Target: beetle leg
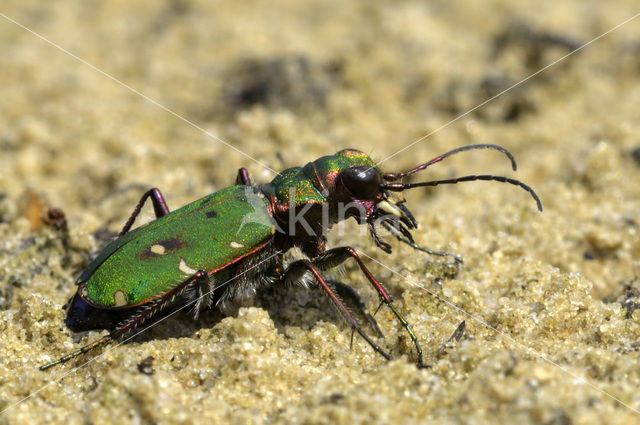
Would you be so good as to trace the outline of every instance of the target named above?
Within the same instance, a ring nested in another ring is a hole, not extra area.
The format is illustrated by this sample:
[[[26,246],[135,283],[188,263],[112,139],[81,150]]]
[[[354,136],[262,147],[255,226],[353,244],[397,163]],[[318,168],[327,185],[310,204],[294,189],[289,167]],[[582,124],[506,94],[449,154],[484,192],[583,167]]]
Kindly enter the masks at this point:
[[[248,172],[246,168],[240,168],[237,175],[236,180],[236,185],[242,185],[251,186],[251,180],[249,176]]]
[[[325,279],[333,288],[338,295],[344,299],[346,298],[350,299],[353,304],[370,325],[380,336],[384,337],[384,336],[377,322],[371,314],[367,313],[365,304],[355,289],[349,285],[333,279]]]
[[[335,267],[351,257],[355,260],[363,273],[379,294],[381,300],[394,314],[408,333],[415,346],[418,356],[418,368],[428,367],[423,362],[422,350],[418,340],[410,325],[395,307],[392,299],[382,284],[378,281],[374,277],[364,264],[354,249],[350,247],[338,247],[325,252],[314,259],[314,263],[321,269],[327,269]]]
[[[386,359],[391,361],[392,357],[387,353],[368,336],[363,330],[360,325],[336,293],[325,279],[320,274],[316,266],[310,260],[300,260],[291,264],[286,271],[286,275],[294,275],[300,273],[304,274],[310,272],[314,280],[318,282],[322,288],[354,331],[358,333],[372,348]]]
[[[150,302],[139,312],[126,320],[111,332],[110,336],[114,339],[119,338],[139,326],[172,302],[178,295],[182,294],[185,289],[192,285],[202,285],[208,278],[207,272],[203,270],[199,270],[193,275],[182,283],[178,284],[166,293]],[[190,302],[195,303],[197,299]]]
[[[140,200],[118,236],[119,237],[128,232],[139,214],[144,204],[149,197],[151,197],[156,217],[159,218],[169,213],[169,210],[165,200],[159,189],[155,188],[152,188],[145,193]]]

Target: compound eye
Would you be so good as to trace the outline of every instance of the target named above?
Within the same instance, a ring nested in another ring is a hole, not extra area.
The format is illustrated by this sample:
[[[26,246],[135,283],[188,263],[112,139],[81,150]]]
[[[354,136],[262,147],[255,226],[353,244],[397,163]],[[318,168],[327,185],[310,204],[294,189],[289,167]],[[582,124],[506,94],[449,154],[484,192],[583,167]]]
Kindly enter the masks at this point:
[[[364,200],[372,200],[379,194],[380,176],[378,171],[373,168],[366,166],[356,166],[344,170],[341,174],[341,180],[346,187],[356,198]]]

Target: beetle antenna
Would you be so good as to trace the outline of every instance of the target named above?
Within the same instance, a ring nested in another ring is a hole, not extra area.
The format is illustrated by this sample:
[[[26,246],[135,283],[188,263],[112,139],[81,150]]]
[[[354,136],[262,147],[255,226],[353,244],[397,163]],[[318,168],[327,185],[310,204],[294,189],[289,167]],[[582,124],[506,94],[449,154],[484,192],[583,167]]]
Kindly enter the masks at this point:
[[[503,176],[489,175],[470,175],[451,179],[438,180],[414,183],[395,183],[381,184],[380,188],[396,192],[400,192],[409,189],[418,187],[435,186],[442,184],[456,184],[460,182],[473,181],[478,180],[503,182],[518,186],[527,191],[535,200],[539,211],[543,210],[542,204],[540,199],[536,193],[532,188],[521,181]]]
[[[56,365],[64,363],[78,356],[108,343],[113,340],[112,333],[105,336],[82,347],[81,348],[66,355],[62,357],[57,360],[50,362],[39,367],[40,370],[43,371],[48,369]]]
[[[501,146],[493,144],[473,144],[464,146],[454,149],[436,157],[429,161],[410,170],[398,173],[385,173],[382,175],[385,180],[390,181],[394,181],[417,172],[425,169],[429,166],[441,161],[445,158],[464,151],[479,149],[490,149],[497,150],[505,154],[511,162],[512,169],[515,171],[517,169],[517,165],[514,156],[505,148]]]

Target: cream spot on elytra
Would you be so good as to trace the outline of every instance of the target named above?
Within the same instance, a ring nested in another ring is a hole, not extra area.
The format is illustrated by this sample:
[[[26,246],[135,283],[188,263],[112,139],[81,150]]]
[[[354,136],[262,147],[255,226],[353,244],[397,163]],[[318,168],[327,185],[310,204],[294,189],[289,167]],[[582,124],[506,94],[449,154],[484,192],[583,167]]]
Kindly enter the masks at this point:
[[[157,244],[155,244],[150,247],[151,254],[152,253],[158,255],[164,255],[166,251],[164,246]]]
[[[243,248],[244,246],[244,245],[233,241],[231,242],[230,243],[230,247],[235,248],[233,249]]]
[[[179,270],[184,273],[190,276],[195,274],[198,271],[193,269],[186,264],[185,260],[181,258],[180,261],[179,266]]]
[[[128,304],[126,300],[124,292],[121,290],[117,290],[114,295],[115,305],[117,307],[125,306]]]

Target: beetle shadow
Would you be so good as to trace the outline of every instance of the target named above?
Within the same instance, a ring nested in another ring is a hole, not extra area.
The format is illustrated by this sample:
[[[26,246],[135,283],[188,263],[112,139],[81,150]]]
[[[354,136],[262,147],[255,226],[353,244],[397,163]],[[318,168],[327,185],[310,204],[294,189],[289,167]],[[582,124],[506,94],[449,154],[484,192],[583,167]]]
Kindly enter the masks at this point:
[[[199,330],[205,328],[211,328],[228,316],[216,308],[207,309],[200,312],[199,316],[196,320],[190,308],[185,308],[184,304],[176,303],[175,306],[168,308],[159,314],[155,316],[153,320],[142,328],[135,331],[139,333],[129,341],[137,343],[178,338],[186,338],[191,337]]]
[[[317,322],[326,322],[334,324],[337,328],[349,328],[348,324],[339,311],[326,294],[319,286],[314,285],[307,287],[294,284],[278,284],[270,287],[256,297],[256,305],[267,311],[279,333],[283,333],[288,326],[295,326],[307,331],[313,328]],[[339,297],[366,330],[367,324],[352,300],[344,297]],[[365,289],[356,286],[357,291],[367,305],[367,309],[372,314],[370,295]]]
[[[137,343],[176,338],[186,338],[191,337],[201,329],[212,328],[226,317],[237,317],[239,309],[243,307],[258,307],[266,310],[278,332],[282,334],[288,326],[295,326],[307,331],[313,328],[317,322],[329,322],[340,328],[349,326],[331,301],[320,287],[314,286],[306,288],[299,285],[275,284],[261,290],[252,299],[244,300],[238,300],[225,304],[224,308],[214,307],[201,311],[198,318],[194,320],[192,311],[188,308],[182,308],[180,303],[176,303],[175,307],[166,309],[150,324],[143,329],[138,329],[139,334],[130,340]],[[359,293],[364,296],[370,310],[372,303],[369,299],[369,292],[361,288],[357,288]],[[352,312],[357,310],[348,299],[344,299],[345,304]],[[355,317],[366,327],[365,323],[356,313]]]

